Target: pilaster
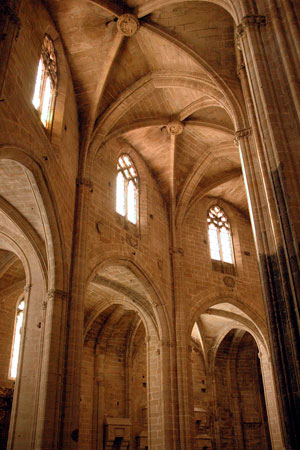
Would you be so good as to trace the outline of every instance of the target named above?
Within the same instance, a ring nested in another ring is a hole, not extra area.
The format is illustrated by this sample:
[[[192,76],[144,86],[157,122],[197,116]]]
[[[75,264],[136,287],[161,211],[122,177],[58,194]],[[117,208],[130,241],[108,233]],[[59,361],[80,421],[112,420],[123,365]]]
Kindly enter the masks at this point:
[[[267,42],[262,36],[270,25],[269,19],[262,16],[246,16],[237,28],[239,45],[243,55],[243,59],[238,70],[253,131],[253,139],[237,133],[251,207],[252,220],[254,227],[268,324],[276,384],[279,393],[282,424],[286,449],[299,449],[300,441],[299,427],[300,423],[299,407],[300,375],[300,351],[297,343],[300,339],[299,301],[300,291],[299,268],[299,250],[296,238],[297,231],[297,213],[292,215],[292,206],[299,201],[290,197],[287,193],[299,192],[298,177],[292,166],[296,163],[293,159],[294,150],[285,137],[286,131],[290,126],[280,108],[278,101],[280,94],[280,87],[276,85],[276,78],[272,71],[268,60],[269,50]],[[268,38],[272,34],[272,30],[268,28]],[[291,179],[286,178],[289,172]]]
[[[69,450],[78,449],[80,399],[81,369],[84,317],[84,303],[86,272],[86,253],[87,231],[87,224],[90,200],[93,190],[90,180],[84,177],[78,177],[76,181],[76,195],[75,218],[73,241],[71,276],[71,287],[68,311],[66,345],[66,354],[63,405],[63,417],[61,433],[61,448]]]
[[[39,407],[37,417],[36,448],[59,448],[59,437],[62,409],[62,402],[63,380],[66,339],[67,306],[69,293],[61,290],[54,289],[50,289],[41,304],[43,315],[43,354],[40,387]]]

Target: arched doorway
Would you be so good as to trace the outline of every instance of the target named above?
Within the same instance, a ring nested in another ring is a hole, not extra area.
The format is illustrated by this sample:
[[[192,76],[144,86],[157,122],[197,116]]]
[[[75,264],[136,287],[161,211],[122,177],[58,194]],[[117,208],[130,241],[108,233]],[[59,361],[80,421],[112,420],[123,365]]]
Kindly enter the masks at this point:
[[[216,421],[218,429],[220,449],[242,449],[249,450],[254,448],[271,449],[271,445],[261,371],[257,345],[250,333],[243,330],[233,329],[225,336],[218,349],[215,360],[215,374],[217,409],[216,414]]]
[[[6,402],[6,406],[11,409],[10,421],[8,411],[5,417],[4,437],[0,444],[5,440],[8,448],[21,448],[46,447],[46,441],[53,441],[53,435],[59,425],[54,416],[58,413],[61,390],[61,359],[64,343],[64,327],[59,325],[65,322],[65,304],[57,299],[63,291],[56,290],[58,279],[63,279],[64,275],[63,266],[57,280],[55,273],[58,261],[54,256],[52,233],[58,230],[50,229],[49,218],[53,212],[48,190],[38,167],[35,162],[16,149],[3,149],[0,160],[0,248],[1,268],[0,295],[4,298],[0,316],[1,330],[7,329],[7,333],[2,343],[5,348],[2,354],[4,359],[1,369],[1,385],[13,390],[13,401]],[[9,373],[17,304],[20,300],[24,301],[22,331],[20,339],[20,351],[18,367],[13,381]],[[30,168],[17,161],[19,156]],[[59,254],[59,246],[55,251]]]
[[[197,318],[191,330],[190,343],[191,365],[192,399],[194,426],[193,444],[194,448],[203,450],[214,449],[242,449],[246,450],[255,448],[279,450],[282,448],[282,441],[273,375],[269,357],[268,345],[265,338],[266,331],[260,318],[252,315],[250,310],[244,307],[240,300],[227,298],[227,302],[215,303],[212,299],[195,314]]]
[[[83,366],[81,395],[82,409],[81,419],[88,415],[94,421],[96,436],[97,448],[127,448],[136,448],[136,444],[142,449],[148,448],[147,429],[147,369],[145,328],[137,312],[122,305],[114,304],[106,309],[97,317],[85,338],[83,354]],[[88,438],[88,431],[84,427],[81,432]],[[94,371],[88,362],[94,359]],[[86,410],[90,401],[93,405],[93,409]],[[81,441],[84,447],[84,435]],[[94,383],[93,393],[90,388]]]
[[[153,311],[149,294],[136,274],[127,267],[120,265],[111,265],[98,270],[88,284],[85,305],[85,332],[82,363],[79,443],[82,450],[95,448],[104,450],[113,449],[140,449],[138,450],[172,448],[171,428],[167,429],[170,412],[167,408],[167,401],[172,383],[168,377],[172,377],[166,361],[166,355],[168,348],[162,338],[162,332],[157,315],[157,311]]]

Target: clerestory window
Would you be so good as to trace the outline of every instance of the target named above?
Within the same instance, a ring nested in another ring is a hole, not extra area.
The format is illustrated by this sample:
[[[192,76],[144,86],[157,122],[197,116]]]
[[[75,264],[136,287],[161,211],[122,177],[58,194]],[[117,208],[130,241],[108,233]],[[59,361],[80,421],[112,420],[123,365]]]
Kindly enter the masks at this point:
[[[214,270],[220,271],[226,273],[234,274],[234,260],[230,222],[222,209],[217,205],[210,207],[207,216],[208,230],[210,250],[211,257]]]
[[[20,351],[21,338],[21,334],[23,321],[24,310],[25,302],[24,304],[24,299],[23,299],[19,302],[16,314],[14,331],[13,342],[12,353],[11,357],[10,366],[9,377],[13,379],[15,379],[17,375],[18,364]]]
[[[138,213],[138,196],[139,192],[138,183],[138,175],[135,167],[131,159],[128,154],[123,154],[118,158],[117,171],[116,194],[116,210],[119,214],[123,216],[130,222],[137,225]]]
[[[47,35],[45,35],[38,67],[33,98],[32,102],[39,115],[41,121],[46,129],[49,130],[51,126],[53,116],[54,106],[57,88],[57,61],[55,49],[52,39]]]

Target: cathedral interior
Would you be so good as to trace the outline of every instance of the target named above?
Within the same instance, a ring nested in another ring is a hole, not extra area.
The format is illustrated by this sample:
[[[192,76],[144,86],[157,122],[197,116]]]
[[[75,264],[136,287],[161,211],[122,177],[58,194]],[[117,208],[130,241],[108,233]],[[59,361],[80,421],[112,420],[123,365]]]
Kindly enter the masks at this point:
[[[300,25],[300,0],[1,0],[0,5],[0,450],[300,450]]]

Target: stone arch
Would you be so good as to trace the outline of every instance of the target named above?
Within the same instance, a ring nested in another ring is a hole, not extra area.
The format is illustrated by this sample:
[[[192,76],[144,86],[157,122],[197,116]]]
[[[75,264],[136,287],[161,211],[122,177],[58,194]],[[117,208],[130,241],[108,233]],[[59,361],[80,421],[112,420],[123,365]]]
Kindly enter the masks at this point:
[[[232,403],[233,418],[232,427],[234,427],[234,432],[231,437],[233,441],[227,444],[239,449],[242,444],[242,448],[251,448],[245,440],[245,432],[248,430],[243,430],[243,425],[239,411],[241,404],[239,397],[238,382],[236,373],[238,360],[238,348],[242,340],[248,336],[258,351],[257,362],[257,375],[261,380],[261,388],[260,401],[262,410],[261,414],[265,415],[265,419],[259,418],[263,421],[262,434],[261,439],[265,440],[264,448],[268,448],[281,449],[283,444],[281,438],[278,411],[278,407],[276,402],[274,381],[269,359],[269,352],[253,331],[244,326],[236,327],[229,327],[222,333],[214,350],[212,369],[211,373],[213,373],[216,398],[219,406],[218,396],[221,394],[218,385],[217,367],[219,355],[226,340],[230,337],[229,346],[229,352],[226,363],[229,364],[227,375],[222,371],[224,378],[229,377],[228,381],[231,385],[226,386],[226,390],[231,391],[233,396]],[[226,443],[221,440],[220,422],[217,418],[216,428],[218,448],[226,448]],[[243,418],[246,422],[252,428],[252,421],[257,419],[251,416],[251,404],[243,407],[250,414],[251,418]],[[231,433],[225,433],[229,436]],[[267,424],[267,416],[269,424]]]
[[[137,102],[143,96],[150,94],[153,89],[162,88],[169,86],[176,87],[186,87],[197,90],[204,90],[223,108],[228,111],[233,120],[237,129],[246,127],[247,121],[244,111],[237,98],[226,85],[223,81],[213,79],[216,74],[212,73],[212,69],[208,68],[207,69],[214,81],[208,80],[200,76],[196,76],[195,74],[183,73],[175,77],[174,74],[157,72],[152,73],[145,76],[136,82],[120,95],[117,99],[98,120],[93,133],[88,154],[86,156],[86,170],[90,173],[92,169],[94,160],[108,134],[114,132],[114,127],[121,116]],[[200,65],[204,62],[199,60],[198,55],[192,52],[194,57]]]
[[[45,249],[40,249],[41,253],[47,255],[48,289],[60,289],[65,290],[68,282],[66,274],[66,264],[64,261],[64,251],[63,242],[61,238],[61,227],[56,210],[54,198],[49,186],[51,186],[38,162],[30,156],[30,152],[26,149],[21,148],[13,145],[1,144],[0,147],[1,151],[0,160],[10,160],[15,162],[26,169],[33,182],[33,188],[39,207],[46,237],[44,245]]]
[[[211,347],[203,350],[207,352],[207,368],[208,372],[213,378],[213,384],[216,388],[215,368],[218,351],[224,340],[232,330],[239,330],[240,334],[249,333],[253,339],[258,349],[264,390],[264,396],[266,404],[272,448],[278,450],[282,449],[282,439],[280,427],[278,406],[277,403],[274,379],[270,359],[270,351],[266,329],[265,325],[258,315],[236,298],[227,297],[222,300],[219,296],[219,300],[211,298],[198,307],[198,311],[193,314],[192,324],[194,324],[201,315],[208,313],[216,314],[216,318],[226,317],[227,323],[220,325],[220,329]],[[228,314],[221,313],[222,309],[230,311]],[[217,310],[214,310],[214,306],[217,306]]]
[[[47,291],[47,287],[48,275],[40,256],[28,238],[28,237],[20,234],[18,226],[10,219],[6,219],[10,225],[9,229],[3,225],[0,235],[0,246],[9,250],[16,254],[22,262],[26,276],[26,280],[24,284],[24,294],[25,306],[23,326],[23,335],[21,343],[19,359],[18,372],[14,389],[14,398],[12,406],[12,411],[10,423],[9,444],[14,440],[22,421],[22,417],[26,417],[28,422],[26,430],[22,430],[22,439],[29,442],[34,439],[33,434],[37,426],[40,395],[39,387],[43,364],[41,359],[42,351],[43,331],[35,325],[43,322],[42,302]],[[32,364],[36,369],[32,375]],[[37,348],[36,352],[32,353],[32,348]]]
[[[9,443],[17,446],[19,441],[34,445],[44,445],[39,441],[48,438],[58,425],[55,416],[60,411],[61,375],[62,354],[64,350],[65,307],[64,303],[65,291],[68,282],[65,266],[58,222],[53,199],[47,180],[39,164],[30,156],[30,152],[15,146],[1,144],[0,164],[2,169],[2,178],[0,210],[2,230],[20,249],[17,253],[25,263],[26,281],[25,302],[27,306],[25,310],[22,347],[18,378],[16,382],[11,421]],[[16,179],[17,183],[15,193],[13,183]],[[2,180],[9,180],[6,186]],[[55,390],[59,396],[52,396]],[[54,382],[54,390],[49,387]],[[57,425],[49,426],[52,421]],[[32,375],[32,366],[36,369]],[[24,426],[23,417],[27,418]],[[12,169],[12,176],[8,175]],[[55,407],[49,404],[55,403]]]
[[[171,423],[173,419],[168,408],[168,400],[173,395],[170,388],[174,382],[170,367],[170,352],[172,352],[172,338],[163,305],[153,284],[140,267],[132,261],[121,257],[104,258],[98,263],[88,278],[87,283],[86,305],[87,315],[85,322],[84,339],[88,346],[91,336],[95,336],[95,342],[91,351],[96,365],[95,380],[101,381],[104,375],[103,356],[109,343],[109,336],[117,332],[116,324],[127,314],[135,314],[133,323],[142,323],[145,330],[147,363],[148,433],[148,446],[154,449],[172,448],[175,443]],[[92,434],[96,440],[103,439],[103,432],[94,422]],[[101,326],[103,331],[94,331],[102,320],[100,315],[104,315],[111,311],[108,319]],[[129,337],[135,334],[135,330],[130,330],[127,335],[128,345],[134,340]],[[130,359],[133,351],[129,349],[125,357]],[[130,408],[127,405],[124,410],[127,415]],[[161,376],[166,380],[162,383]],[[95,432],[94,426],[99,430]],[[102,395],[106,392],[102,390]]]
[[[102,270],[111,266],[121,266],[127,268],[138,279],[139,279],[143,287],[147,293],[147,300],[148,304],[146,313],[150,314],[155,320],[157,329],[159,333],[159,338],[162,340],[172,342],[173,340],[172,330],[166,309],[166,304],[157,288],[151,279],[151,278],[138,262],[128,255],[120,255],[117,251],[113,252],[111,248],[105,252],[102,252],[102,259],[95,262],[94,267],[87,279],[86,286],[90,283],[97,273]],[[142,314],[145,311],[141,311]]]
[[[194,306],[191,308],[189,326],[187,332],[189,337],[191,333],[194,324],[199,316],[213,306],[225,302],[231,304],[240,310],[247,315],[261,334],[261,336],[266,343],[268,334],[266,326],[262,318],[248,305],[243,302],[237,297],[229,295],[220,295],[218,289],[213,289],[215,290],[214,294],[210,288],[206,293],[202,293],[199,299],[195,301]],[[200,296],[199,294],[196,298]]]
[[[256,12],[252,0],[250,3],[246,0],[241,0],[237,2],[233,0],[204,0],[209,2],[217,5],[221,7],[227,11],[232,17],[235,23],[238,24],[240,20],[245,14],[254,13]],[[161,2],[157,2],[156,0],[152,0],[143,7],[139,8],[138,13],[138,17],[142,17],[145,15],[149,14],[158,8],[162,8],[171,4],[181,3],[183,0],[164,0]],[[203,0],[197,0],[202,2]]]

